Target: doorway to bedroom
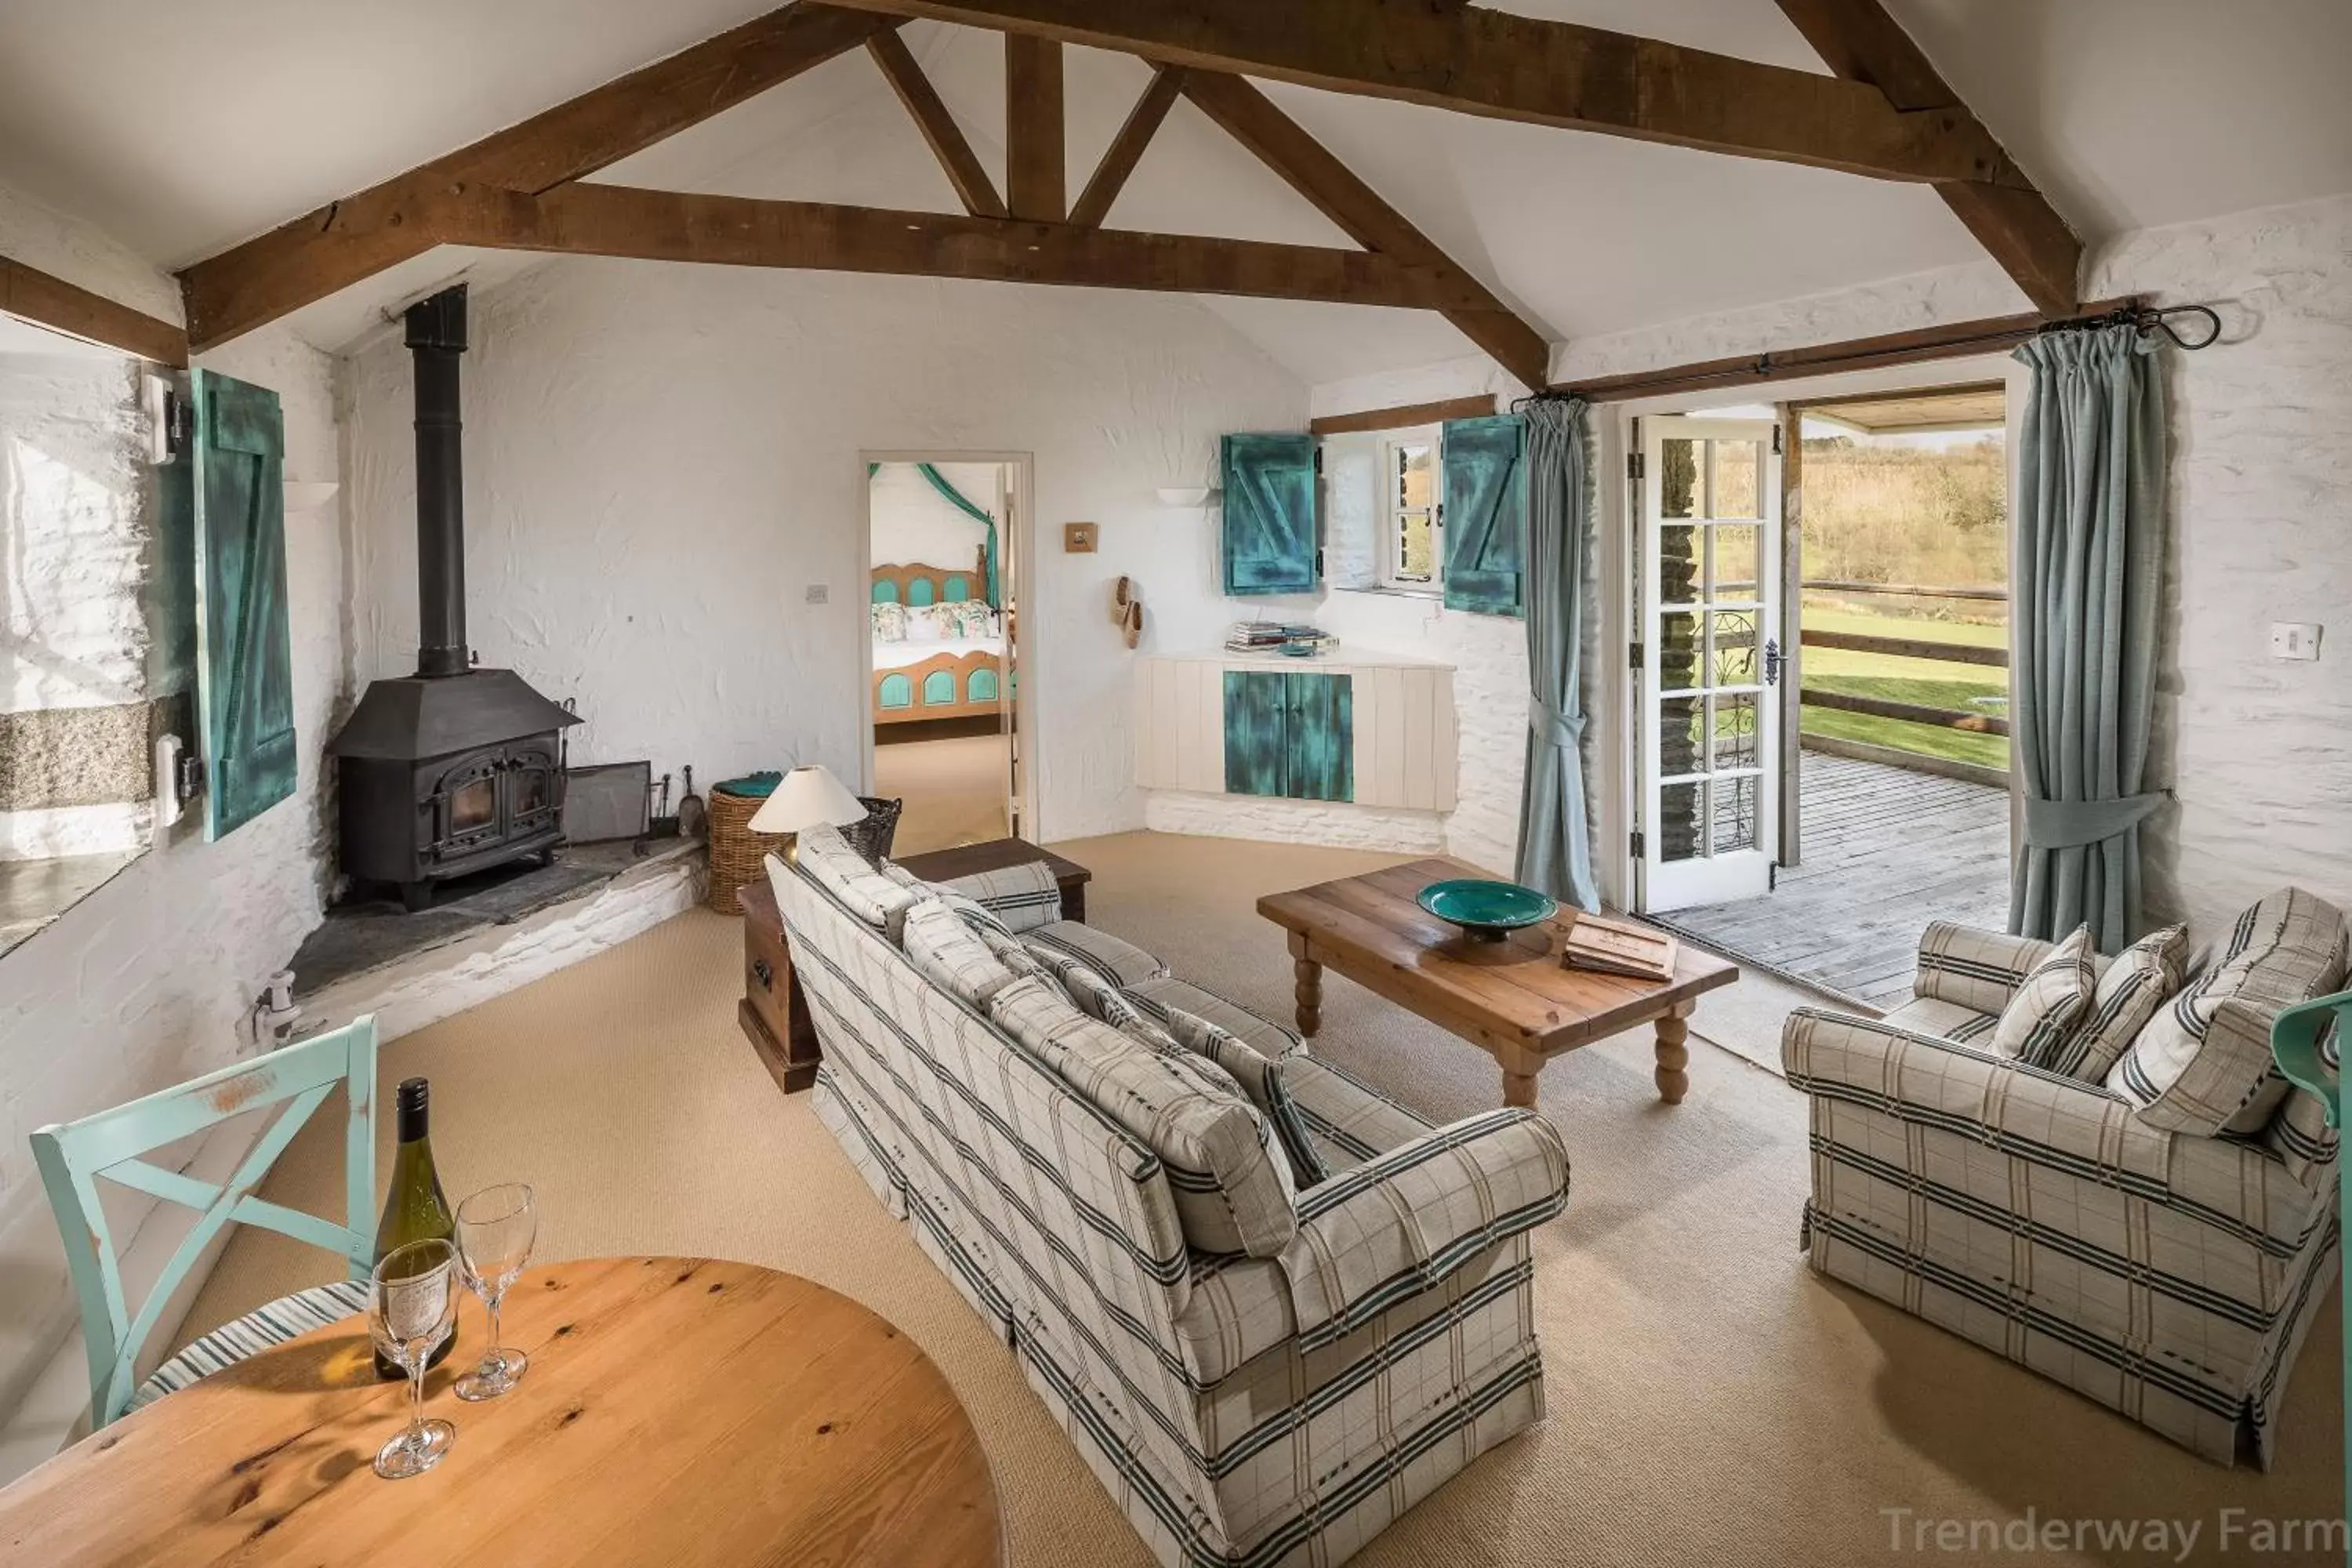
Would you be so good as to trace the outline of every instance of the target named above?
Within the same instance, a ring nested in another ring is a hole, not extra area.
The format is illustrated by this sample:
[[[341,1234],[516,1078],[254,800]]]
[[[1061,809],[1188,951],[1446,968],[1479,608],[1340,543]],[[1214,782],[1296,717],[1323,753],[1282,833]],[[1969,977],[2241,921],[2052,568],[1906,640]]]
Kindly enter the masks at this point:
[[[1019,836],[1023,816],[1018,700],[1016,516],[1026,489],[1024,459],[966,454],[891,454],[866,461],[867,795],[904,802],[894,845],[899,856]]]

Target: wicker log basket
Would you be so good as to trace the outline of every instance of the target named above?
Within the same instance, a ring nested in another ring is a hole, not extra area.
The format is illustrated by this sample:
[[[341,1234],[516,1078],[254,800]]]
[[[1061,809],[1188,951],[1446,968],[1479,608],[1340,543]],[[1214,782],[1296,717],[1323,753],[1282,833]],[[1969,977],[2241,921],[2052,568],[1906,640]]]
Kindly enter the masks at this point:
[[[782,854],[792,836],[752,833],[749,823],[782,776],[771,771],[713,784],[708,796],[709,866],[708,902],[711,909],[725,915],[740,913],[737,894],[743,886],[764,876],[763,858],[770,853]],[[859,796],[868,816],[840,829],[845,840],[870,862],[887,856],[903,805],[902,800]]]

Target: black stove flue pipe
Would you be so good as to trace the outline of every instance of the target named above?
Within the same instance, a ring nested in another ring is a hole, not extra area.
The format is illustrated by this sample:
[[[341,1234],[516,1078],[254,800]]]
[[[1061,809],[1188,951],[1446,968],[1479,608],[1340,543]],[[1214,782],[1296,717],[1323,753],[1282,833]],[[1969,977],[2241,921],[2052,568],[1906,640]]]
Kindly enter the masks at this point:
[[[464,675],[470,668],[465,590],[459,358],[467,348],[467,286],[459,283],[411,306],[405,313],[405,343],[413,354],[420,619],[419,677]]]

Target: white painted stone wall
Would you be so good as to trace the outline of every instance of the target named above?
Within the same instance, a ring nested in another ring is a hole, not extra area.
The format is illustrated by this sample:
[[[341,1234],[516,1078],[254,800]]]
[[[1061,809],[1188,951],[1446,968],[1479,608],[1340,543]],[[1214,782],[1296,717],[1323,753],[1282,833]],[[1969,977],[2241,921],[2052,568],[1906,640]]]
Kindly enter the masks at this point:
[[[486,665],[510,665],[554,698],[577,697],[587,723],[572,732],[576,761],[652,758],[656,773],[692,763],[703,779],[807,761],[855,777],[869,705],[861,673],[867,595],[857,574],[865,450],[1034,453],[1037,549],[1024,584],[1030,664],[1023,680],[1041,720],[1036,765],[1044,837],[1078,837],[1140,826],[1145,810],[1132,782],[1132,662],[1107,613],[1111,584],[1129,574],[1145,592],[1148,648],[1206,647],[1229,617],[1214,595],[1215,541],[1210,514],[1160,506],[1156,488],[1202,482],[1223,432],[1301,427],[1307,388],[1195,303],[1168,297],[567,258],[477,298],[465,382],[470,635]],[[353,361],[351,471],[361,674],[406,668],[415,627],[410,377],[405,351],[385,341]],[[1097,553],[1063,554],[1062,523],[1099,523]],[[820,584],[831,603],[804,602]]]
[[[30,1157],[27,1136],[35,1128],[135,1098],[234,1059],[250,1003],[317,919],[324,894],[318,754],[344,689],[345,552],[335,517],[325,515],[289,521],[288,542],[296,725],[304,741],[298,795],[218,844],[206,844],[194,817],[50,927],[0,960],[0,1412],[10,1410],[74,1324],[76,1312],[53,1221]],[[289,468],[329,479],[340,472],[330,360],[284,333],[262,332],[203,360],[207,366],[278,390],[285,405]],[[116,506],[136,510],[144,474],[123,468],[106,479]],[[0,232],[0,247],[16,255],[14,232]]]

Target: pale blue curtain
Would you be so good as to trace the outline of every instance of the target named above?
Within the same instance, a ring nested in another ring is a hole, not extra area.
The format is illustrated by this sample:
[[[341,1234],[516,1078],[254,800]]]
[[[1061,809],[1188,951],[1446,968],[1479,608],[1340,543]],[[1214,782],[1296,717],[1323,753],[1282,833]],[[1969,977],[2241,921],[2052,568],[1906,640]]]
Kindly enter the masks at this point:
[[[2014,874],[2010,928],[2013,933],[2053,940],[2086,921],[2099,951],[2116,952],[2143,931],[2141,823],[2164,797],[2145,789],[2154,703],[2164,549],[2165,407],[2154,342],[2129,325],[2047,333],[2022,345],[2015,356],[2033,370],[2020,455],[2020,499],[2012,599],[2016,663],[2012,681],[2014,763],[2023,794],[2025,847]]]
[[[1581,745],[1586,722],[1581,692],[1586,605],[1593,519],[1593,479],[1589,406],[1580,400],[1538,399],[1528,406],[1526,452],[1530,483],[1525,610],[1532,697],[1520,817],[1517,878],[1520,882],[1588,911],[1600,908],[1588,821]]]

